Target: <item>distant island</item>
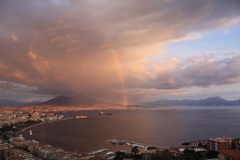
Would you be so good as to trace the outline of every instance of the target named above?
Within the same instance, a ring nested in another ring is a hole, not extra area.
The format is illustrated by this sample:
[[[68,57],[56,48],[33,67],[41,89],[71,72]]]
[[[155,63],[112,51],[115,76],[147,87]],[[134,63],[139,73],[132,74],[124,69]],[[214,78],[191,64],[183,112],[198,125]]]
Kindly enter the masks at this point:
[[[186,99],[180,100],[162,100],[147,102],[142,103],[143,106],[240,106],[240,99],[236,100],[226,100],[220,97],[216,96],[214,97],[209,97],[205,99],[195,100]]]

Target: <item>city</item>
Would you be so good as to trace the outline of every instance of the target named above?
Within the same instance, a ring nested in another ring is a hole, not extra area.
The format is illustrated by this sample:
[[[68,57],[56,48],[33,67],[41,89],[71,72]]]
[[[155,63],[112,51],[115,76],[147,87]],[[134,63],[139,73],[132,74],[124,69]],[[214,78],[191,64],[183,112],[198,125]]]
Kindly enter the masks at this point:
[[[0,160],[240,160],[240,36],[240,0],[0,0]]]
[[[21,134],[20,132],[28,129],[31,135],[31,127],[45,123],[49,123],[56,121],[66,120],[74,118],[78,119],[85,118],[87,116],[66,117],[62,114],[58,113],[72,111],[73,109],[78,111],[81,108],[81,110],[92,110],[97,108],[90,107],[84,108],[80,107],[70,107],[70,110],[62,106],[49,107],[49,109],[42,110],[43,106],[35,107],[37,106],[24,106],[22,107],[1,107],[0,121],[1,141],[0,151],[2,159],[25,159],[38,160],[42,159],[49,160],[65,160],[102,159],[140,159],[144,160],[159,159],[163,158],[171,160],[172,159],[185,159],[189,158],[202,160],[204,159],[213,160],[217,159],[222,160],[228,159],[239,160],[240,150],[240,138],[232,137],[221,137],[211,138],[204,140],[200,140],[188,142],[183,142],[182,147],[160,147],[141,144],[142,143],[130,142],[116,139],[108,140],[113,145],[125,145],[129,147],[129,151],[120,150],[115,153],[112,152],[107,149],[99,149],[101,150],[86,153],[65,151],[65,150],[47,145],[41,144],[34,140],[26,140]],[[124,108],[113,108],[117,110]],[[134,108],[127,108],[130,110]]]

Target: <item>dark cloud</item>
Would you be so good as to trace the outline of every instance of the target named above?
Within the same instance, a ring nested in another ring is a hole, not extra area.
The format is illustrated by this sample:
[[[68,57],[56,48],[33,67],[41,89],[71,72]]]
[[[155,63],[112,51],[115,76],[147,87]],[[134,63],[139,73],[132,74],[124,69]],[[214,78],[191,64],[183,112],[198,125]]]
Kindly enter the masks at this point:
[[[193,86],[207,86],[213,84],[220,84],[231,83],[238,73],[236,70],[237,66],[232,66],[223,61],[206,64],[192,64],[191,68],[187,67],[177,69],[173,71],[157,75],[157,81],[153,81],[149,82],[149,72],[145,66],[144,57],[150,52],[146,49],[152,45],[157,45],[183,38],[193,33],[200,32],[205,32],[220,27],[231,25],[239,18],[240,12],[240,2],[237,0],[198,0],[194,1],[184,0],[180,1],[174,0],[156,0],[146,1],[142,0],[116,1],[105,0],[85,1],[77,1],[51,0],[47,1],[29,0],[17,1],[19,0],[9,0],[0,2],[0,81],[4,81],[38,88],[35,92],[43,94],[72,94],[78,92],[101,98],[118,99],[123,93],[122,88],[128,87],[145,88],[153,88],[170,89]],[[205,65],[212,65],[211,72],[217,74],[214,76],[209,73],[199,72],[204,69]],[[230,73],[219,74],[218,74],[229,67]],[[194,76],[197,69],[199,74]]]
[[[29,87],[25,85],[16,84],[8,82],[2,81],[0,81],[0,90],[5,92],[5,91],[9,90],[13,91],[17,91],[18,93],[18,91],[23,92],[31,92],[37,89],[33,87]]]
[[[221,85],[235,83],[240,83],[240,66],[238,65],[240,62],[240,56],[238,55],[230,58],[225,58],[221,60],[214,60],[210,58],[206,58],[200,59],[198,58],[189,60],[176,64],[174,68],[158,74],[156,79],[151,79],[145,87],[149,88],[166,89],[177,89],[186,87],[187,88],[196,86],[199,87],[207,87],[211,85]],[[142,84],[138,86],[145,86]]]

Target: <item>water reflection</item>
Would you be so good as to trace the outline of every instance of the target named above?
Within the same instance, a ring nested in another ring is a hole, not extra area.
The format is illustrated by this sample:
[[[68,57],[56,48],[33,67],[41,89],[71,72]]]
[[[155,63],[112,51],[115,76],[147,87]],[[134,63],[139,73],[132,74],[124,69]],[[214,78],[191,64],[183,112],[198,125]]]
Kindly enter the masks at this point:
[[[240,109],[236,108],[224,109],[225,108],[212,109],[206,108],[202,109],[198,108],[196,109],[182,108],[178,109],[174,108],[169,109],[163,108],[164,109],[145,110],[111,111],[115,116],[99,116],[97,111],[87,111],[84,113],[94,118],[90,119],[70,120],[49,123],[33,128],[32,127],[33,135],[29,136],[28,131],[24,132],[24,136],[29,139],[34,139],[42,143],[49,144],[53,146],[62,148],[71,151],[79,151],[86,152],[104,147],[114,150],[126,148],[122,146],[116,146],[114,147],[105,141],[115,135],[116,135],[118,139],[121,139],[160,146],[179,146],[182,142],[201,139],[205,139],[209,137],[226,136],[240,136],[240,130],[236,129],[240,127]],[[79,115],[79,112],[66,113],[69,115]]]

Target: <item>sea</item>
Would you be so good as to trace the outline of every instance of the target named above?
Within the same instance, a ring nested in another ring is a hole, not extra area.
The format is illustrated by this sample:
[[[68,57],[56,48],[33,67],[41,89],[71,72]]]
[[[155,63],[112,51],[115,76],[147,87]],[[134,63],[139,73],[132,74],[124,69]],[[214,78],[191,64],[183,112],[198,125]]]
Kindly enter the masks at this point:
[[[66,120],[47,123],[31,128],[32,135],[29,134],[29,130],[23,131],[23,137],[29,140],[35,140],[43,144],[48,144],[54,147],[62,148],[67,151],[90,152],[104,147],[110,150],[115,151],[122,149],[127,150],[126,145],[113,145],[106,140],[111,139],[118,139],[155,146],[170,147],[174,147],[181,146],[182,143],[197,140],[204,140],[213,137],[240,137],[240,107],[204,107],[161,107],[140,109],[128,110],[113,110],[101,111],[105,113],[110,113],[114,115],[99,115],[100,111],[66,112],[65,116],[87,115],[90,119]]]

